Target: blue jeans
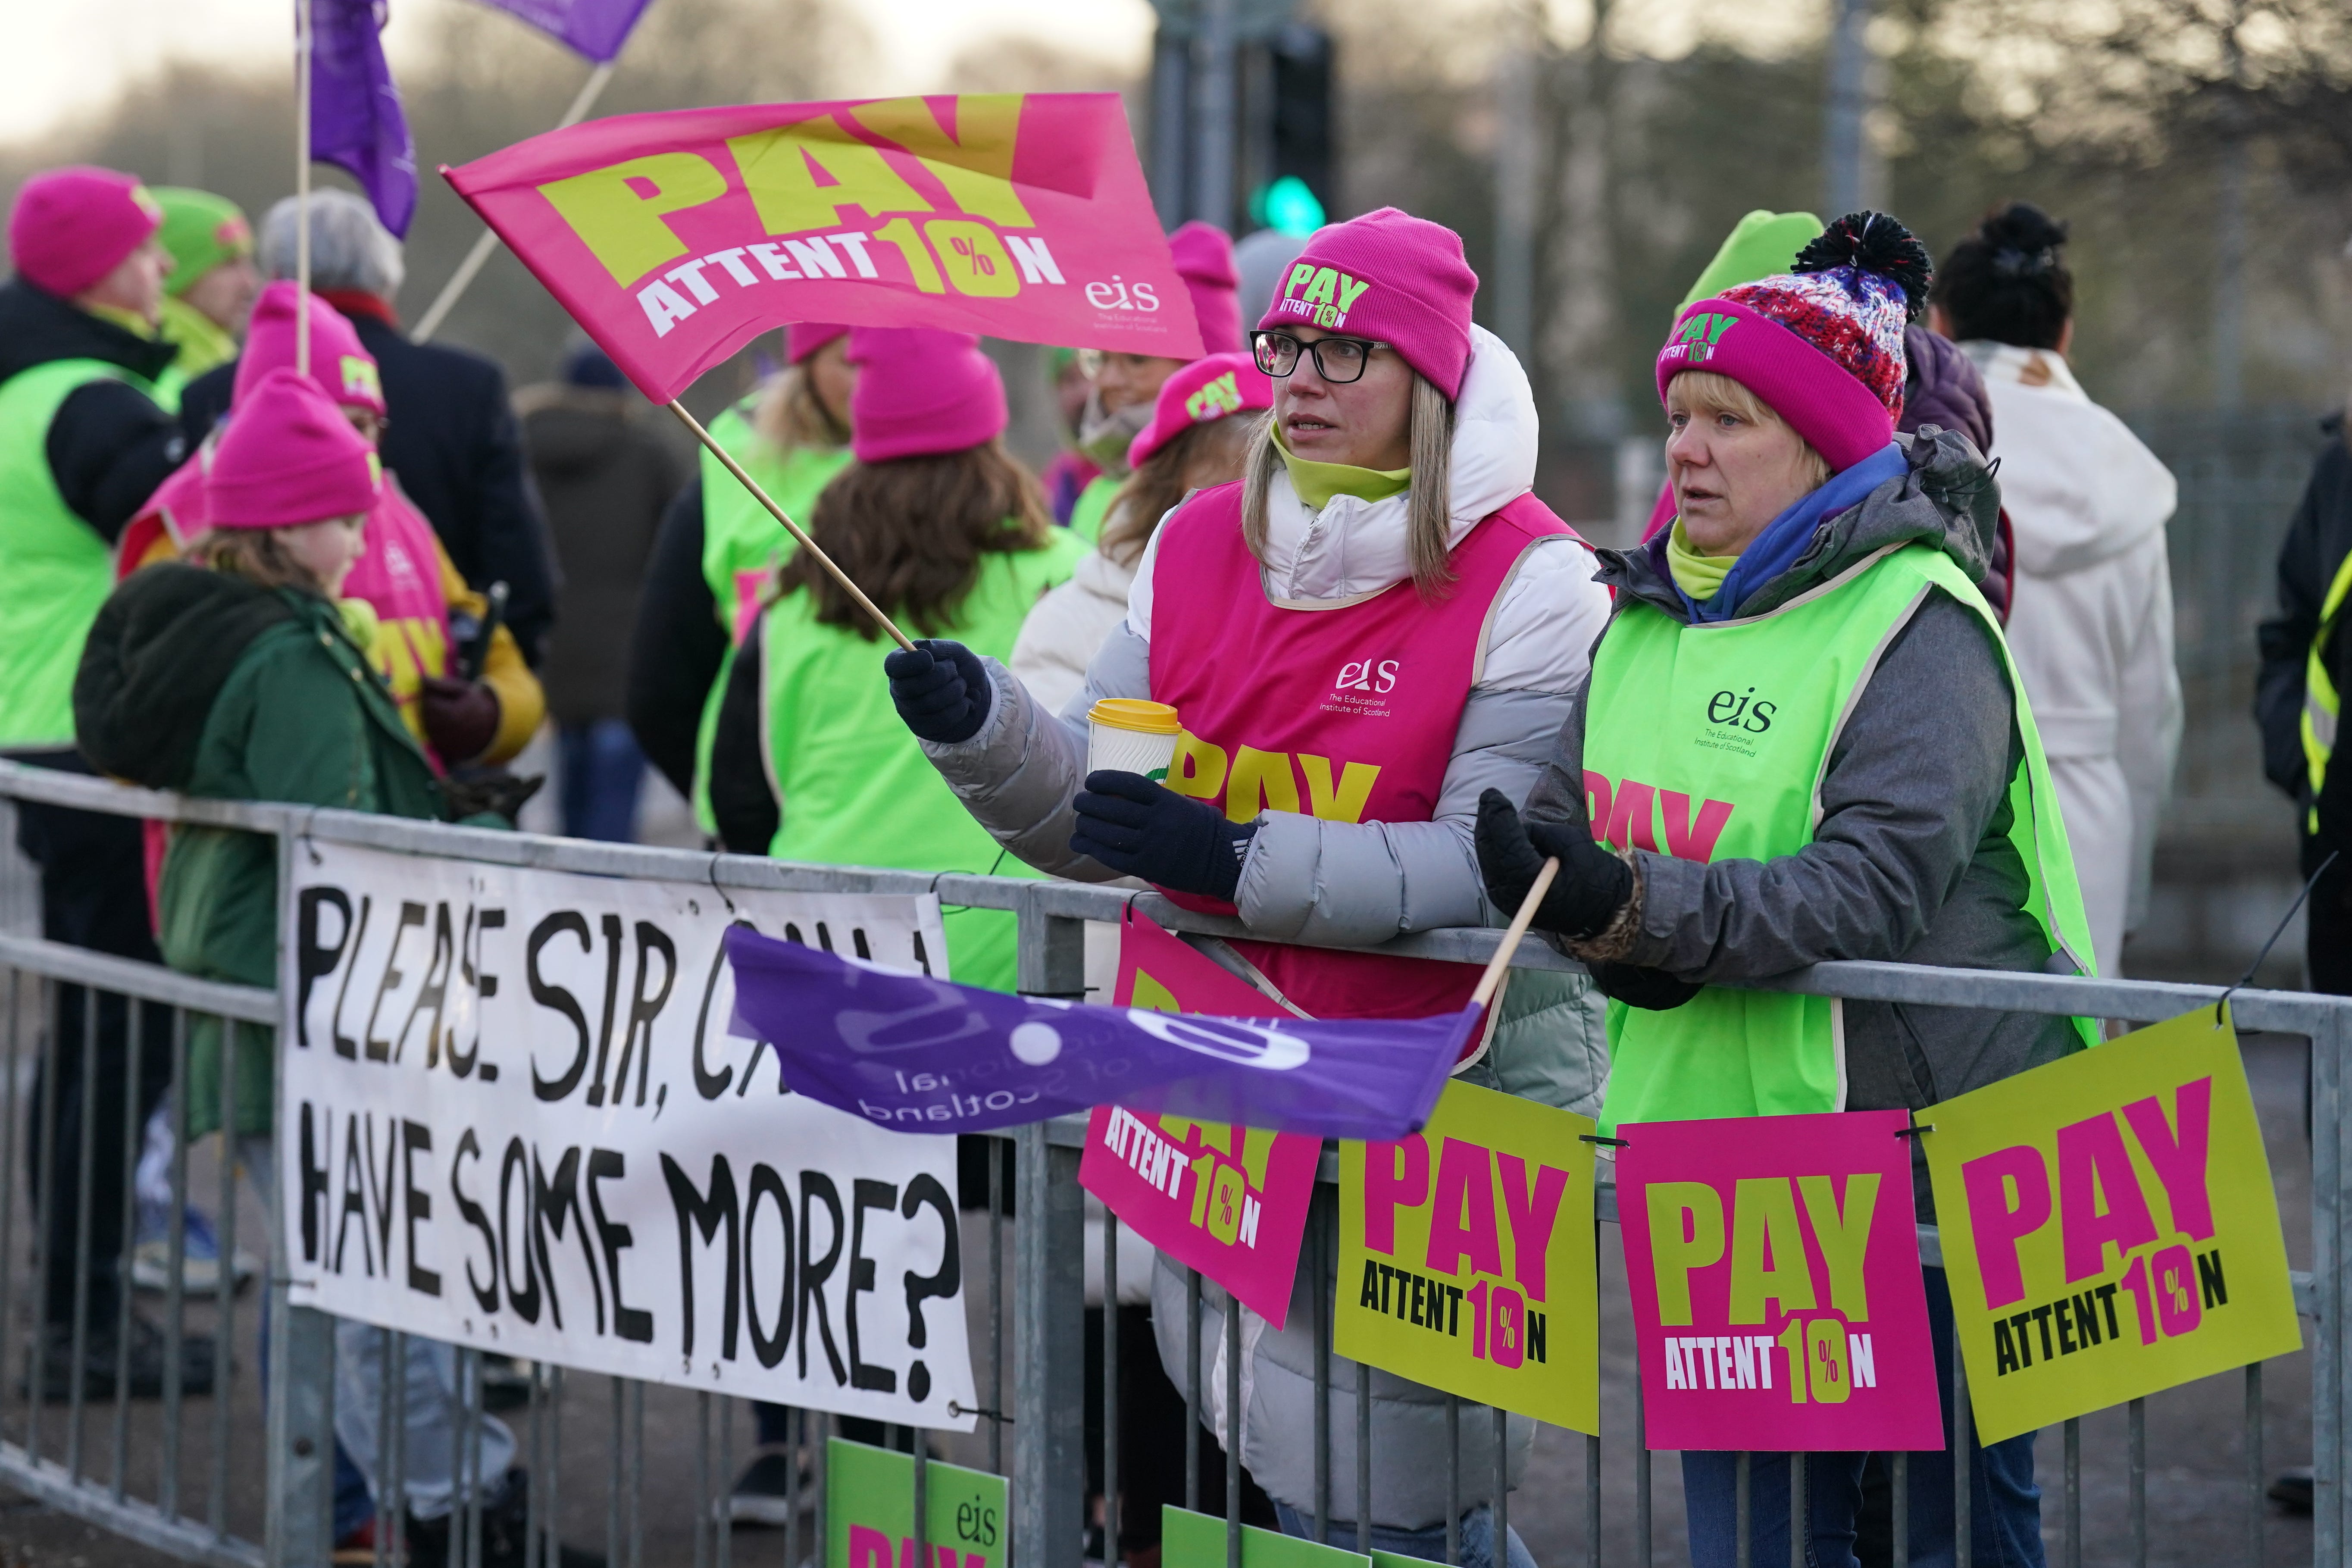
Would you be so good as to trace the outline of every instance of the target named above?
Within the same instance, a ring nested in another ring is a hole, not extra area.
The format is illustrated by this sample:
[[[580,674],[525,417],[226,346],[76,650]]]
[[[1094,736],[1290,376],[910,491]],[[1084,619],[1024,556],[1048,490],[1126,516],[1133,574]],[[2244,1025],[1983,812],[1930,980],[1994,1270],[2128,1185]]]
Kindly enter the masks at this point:
[[[1374,1525],[1370,1538],[1372,1550],[1440,1563],[1445,1558],[1445,1526],[1442,1523],[1423,1530],[1405,1530]],[[1484,1505],[1465,1512],[1461,1521],[1460,1568],[1494,1568],[1494,1521],[1491,1509]],[[1312,1518],[1276,1500],[1275,1507],[1285,1535],[1313,1540]],[[1351,1552],[1357,1551],[1357,1525],[1352,1521],[1330,1521],[1325,1542]],[[1536,1568],[1535,1562],[1516,1528],[1509,1531],[1508,1568]]]
[[[1971,1568],[2043,1568],[2037,1487],[2033,1478],[2033,1433],[2027,1433],[1988,1447],[1977,1443],[1970,1456]],[[1916,1568],[1955,1568],[1956,1509],[1951,1458],[1953,1315],[1944,1270],[1923,1268],[1929,1323],[1936,1359],[1946,1446],[1940,1453],[1913,1452],[1908,1462],[1910,1563]],[[1816,1453],[1806,1456],[1807,1563],[1819,1568],[1854,1568],[1854,1520],[1860,1505],[1864,1453]],[[1691,1451],[1682,1457],[1694,1568],[1731,1568],[1736,1561],[1736,1454]],[[1790,1561],[1790,1455],[1758,1453],[1750,1460],[1751,1562],[1759,1568],[1775,1568]]]
[[[621,719],[604,719],[583,725],[564,725],[559,731],[562,814],[566,836],[622,844],[634,841],[646,760],[628,724]]]

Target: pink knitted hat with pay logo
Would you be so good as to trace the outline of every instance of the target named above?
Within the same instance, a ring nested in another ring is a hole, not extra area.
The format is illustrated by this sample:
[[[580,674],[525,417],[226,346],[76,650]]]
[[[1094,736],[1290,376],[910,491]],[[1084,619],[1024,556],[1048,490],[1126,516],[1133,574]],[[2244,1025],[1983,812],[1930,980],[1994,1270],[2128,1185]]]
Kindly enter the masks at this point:
[[[1269,308],[1257,324],[1260,331],[1301,326],[1389,343],[1417,371],[1452,399],[1457,395],[1470,358],[1472,306],[1478,280],[1465,258],[1461,237],[1452,230],[1391,207],[1320,229],[1284,275]]]
[[[1216,353],[1188,364],[1171,376],[1159,392],[1151,423],[1135,437],[1127,454],[1130,468],[1137,468],[1187,429],[1248,410],[1264,410],[1273,406],[1272,380],[1257,368],[1250,353]]]

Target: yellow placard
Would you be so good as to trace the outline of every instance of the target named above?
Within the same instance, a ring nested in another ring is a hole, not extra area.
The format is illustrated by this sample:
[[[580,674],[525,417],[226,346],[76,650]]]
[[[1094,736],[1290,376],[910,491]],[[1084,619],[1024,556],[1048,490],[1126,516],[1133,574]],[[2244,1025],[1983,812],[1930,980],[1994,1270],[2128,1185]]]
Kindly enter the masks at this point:
[[[2207,1006],[1919,1112],[1948,1272],[1980,1440],[1996,1441],[2220,1372],[2297,1350],[2301,1343],[2273,1187],[2233,1027],[2224,1013]]]
[[[1340,1242],[1334,1344],[1340,1354],[1473,1400],[1588,1433],[1598,1433],[1597,1292],[1592,1212],[1593,1146],[1580,1139],[1595,1130],[1591,1119],[1455,1081],[1446,1088],[1423,1131],[1392,1143],[1340,1145]]]

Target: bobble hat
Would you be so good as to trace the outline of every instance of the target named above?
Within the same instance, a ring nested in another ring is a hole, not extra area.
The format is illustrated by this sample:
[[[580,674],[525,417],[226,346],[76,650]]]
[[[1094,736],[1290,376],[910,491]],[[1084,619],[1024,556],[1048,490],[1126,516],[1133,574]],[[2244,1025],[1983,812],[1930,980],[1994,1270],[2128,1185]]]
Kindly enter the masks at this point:
[[[1388,343],[1451,400],[1457,396],[1471,355],[1470,326],[1477,278],[1465,261],[1461,238],[1453,230],[1389,207],[1318,230],[1283,278],[1258,326],[1261,331],[1300,325]]]
[[[1234,246],[1224,230],[1195,219],[1180,226],[1168,237],[1173,263],[1190,295],[1204,353],[1212,355],[1240,353],[1244,349]]]
[[[317,384],[286,366],[270,372],[249,392],[222,437],[206,480],[205,514],[214,528],[292,527],[370,512],[375,504],[381,483],[377,456]]]
[[[851,328],[846,358],[861,369],[852,403],[853,454],[862,463],[961,451],[985,443],[1002,433],[1007,423],[1007,402],[1001,376],[974,335],[932,329]]]
[[[1252,356],[1244,353],[1216,353],[1185,365],[1164,383],[1157,397],[1151,422],[1131,443],[1127,456],[1130,468],[1138,468],[1188,428],[1247,410],[1265,410],[1273,405],[1272,380],[1257,368]]]
[[[1655,360],[1655,377],[1662,403],[1673,375],[1696,368],[1723,374],[1747,387],[1782,417],[1839,473],[1888,446],[1902,405],[1906,365],[1904,328],[1924,303],[1933,268],[1924,247],[1895,218],[1863,211],[1842,217],[1799,252],[1790,272],[1730,287],[1682,310]]]
[[[386,410],[376,361],[362,346],[350,321],[314,293],[308,301],[310,321],[310,380],[338,406],[362,408],[381,416]],[[296,305],[298,289],[294,281],[281,280],[268,283],[257,297],[232,389],[231,409],[241,410],[255,389],[273,372],[296,366],[298,351]]]
[[[848,332],[850,329],[843,324],[812,323],[791,323],[786,329],[786,358],[789,364],[799,365],[828,343]]]
[[[72,298],[98,283],[157,231],[163,213],[150,192],[132,175],[94,166],[69,166],[37,174],[22,185],[10,214],[7,238],[14,270],[35,287],[58,298]]]

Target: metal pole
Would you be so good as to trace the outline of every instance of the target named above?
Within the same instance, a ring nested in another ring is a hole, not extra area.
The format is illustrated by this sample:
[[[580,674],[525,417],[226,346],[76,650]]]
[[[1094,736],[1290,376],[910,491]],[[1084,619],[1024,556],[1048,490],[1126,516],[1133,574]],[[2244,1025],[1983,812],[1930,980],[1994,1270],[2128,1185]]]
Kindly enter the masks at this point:
[[[1119,1455],[1119,1344],[1118,1247],[1119,1221],[1106,1206],[1103,1228],[1102,1289],[1104,1322],[1103,1347],[1103,1388],[1104,1563],[1116,1564],[1120,1562]]]
[[[1201,6],[1202,30],[1195,42],[1194,149],[1192,216],[1229,230],[1234,224],[1234,124],[1236,106],[1235,0],[1204,0]]]
[[[471,285],[498,246],[499,238],[495,231],[486,227],[413,331],[411,339],[421,343],[433,336]],[[600,97],[614,71],[614,62],[607,61],[595,66],[554,130],[567,129],[583,119]]]
[[[1526,8],[1516,8],[1505,29],[1496,66],[1496,141],[1495,167],[1496,249],[1492,286],[1494,331],[1523,363],[1530,363],[1533,351],[1535,275],[1541,134],[1537,108],[1538,19]]]
[[[1083,1360],[1069,1352],[1083,1342],[1084,1206],[1077,1174],[1081,1151],[1049,1144],[1042,1123],[1019,1129],[1015,1237],[1016,1261],[1013,1555],[1028,1568],[1076,1568],[1084,1547],[1085,1498]],[[1017,980],[1020,991],[1030,994],[1080,995],[1085,984],[1083,921],[1043,914],[1032,898],[1018,912]]]
[[[2247,192],[2249,173],[2246,145],[2232,121],[2221,152],[2217,179],[2216,254],[2213,317],[2214,403],[2226,413],[2237,410],[2242,403],[2242,373],[2248,239]]]
[[[1171,28],[1166,12],[1161,12],[1153,56],[1150,182],[1156,212],[1164,227],[1172,228],[1185,219],[1188,207],[1189,137],[1192,86],[1191,41],[1189,36]]]
[[[1867,142],[1867,120],[1881,86],[1867,37],[1873,0],[1834,0],[1823,153],[1825,216],[1832,217],[1876,205],[1874,157]]]

